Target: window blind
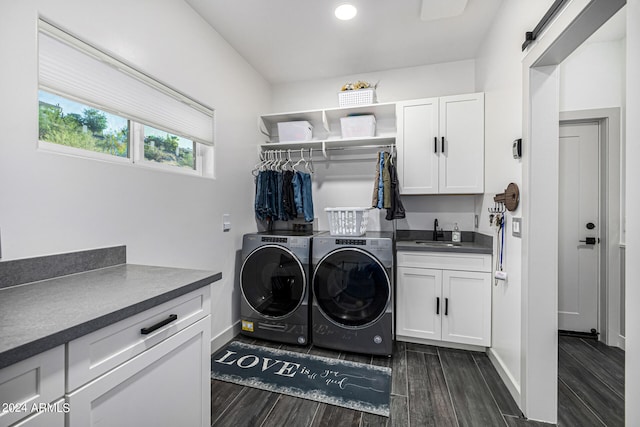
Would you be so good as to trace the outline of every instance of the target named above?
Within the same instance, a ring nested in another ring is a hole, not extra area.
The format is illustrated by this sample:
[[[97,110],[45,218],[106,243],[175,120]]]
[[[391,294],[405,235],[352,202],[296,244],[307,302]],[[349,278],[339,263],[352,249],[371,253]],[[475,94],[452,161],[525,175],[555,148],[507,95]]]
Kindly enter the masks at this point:
[[[71,97],[102,110],[203,143],[212,145],[214,141],[214,111],[184,95],[154,80],[140,72],[44,21],[39,21],[39,84],[41,89],[64,96]]]

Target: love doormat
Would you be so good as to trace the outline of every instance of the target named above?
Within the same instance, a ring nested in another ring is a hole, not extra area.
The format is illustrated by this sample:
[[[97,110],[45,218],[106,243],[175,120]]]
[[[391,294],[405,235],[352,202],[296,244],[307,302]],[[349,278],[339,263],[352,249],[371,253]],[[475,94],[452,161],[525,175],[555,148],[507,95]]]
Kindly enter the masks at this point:
[[[234,341],[211,357],[211,377],[215,379],[334,405],[389,417],[391,377],[391,368],[382,367],[257,346]]]

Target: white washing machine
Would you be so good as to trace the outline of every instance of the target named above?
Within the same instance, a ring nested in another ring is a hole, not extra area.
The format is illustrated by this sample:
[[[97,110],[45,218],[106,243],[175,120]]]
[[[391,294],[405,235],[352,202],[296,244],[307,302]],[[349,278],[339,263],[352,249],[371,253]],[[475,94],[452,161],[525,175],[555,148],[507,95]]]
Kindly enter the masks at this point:
[[[324,235],[313,238],[312,259],[314,267],[312,282],[313,295],[311,316],[312,328],[312,338],[314,345],[337,350],[379,355],[391,355],[393,351],[394,327],[394,246],[393,233],[381,232],[370,232],[360,237],[341,237]]]
[[[309,341],[309,305],[310,261],[312,238],[317,232],[274,231],[248,234],[243,237],[242,264],[240,273],[242,334],[256,338],[264,339],[293,344],[306,345]]]

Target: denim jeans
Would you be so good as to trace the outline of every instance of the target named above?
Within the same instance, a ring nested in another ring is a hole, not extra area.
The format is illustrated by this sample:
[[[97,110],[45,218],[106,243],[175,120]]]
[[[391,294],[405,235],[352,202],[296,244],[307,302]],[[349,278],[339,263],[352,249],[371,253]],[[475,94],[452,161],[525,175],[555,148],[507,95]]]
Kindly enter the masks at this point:
[[[296,213],[303,214],[304,208],[303,210],[303,206],[302,185],[303,185],[302,181],[301,172],[295,172],[292,182],[294,195],[294,202]]]
[[[302,201],[304,218],[306,222],[312,222],[314,218],[314,213],[312,195],[312,190],[311,175],[303,172],[299,172],[302,182]]]

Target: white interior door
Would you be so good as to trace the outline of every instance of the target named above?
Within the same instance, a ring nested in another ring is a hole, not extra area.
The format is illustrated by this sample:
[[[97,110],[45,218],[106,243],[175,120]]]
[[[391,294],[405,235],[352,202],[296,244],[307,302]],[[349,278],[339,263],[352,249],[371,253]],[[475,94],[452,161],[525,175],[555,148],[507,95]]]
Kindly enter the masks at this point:
[[[600,131],[598,122],[563,124],[560,127],[559,180],[558,275],[558,326],[560,330],[587,332],[598,329],[599,247],[600,224],[599,219],[599,139]]]

